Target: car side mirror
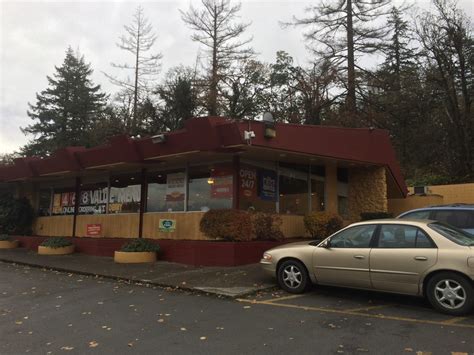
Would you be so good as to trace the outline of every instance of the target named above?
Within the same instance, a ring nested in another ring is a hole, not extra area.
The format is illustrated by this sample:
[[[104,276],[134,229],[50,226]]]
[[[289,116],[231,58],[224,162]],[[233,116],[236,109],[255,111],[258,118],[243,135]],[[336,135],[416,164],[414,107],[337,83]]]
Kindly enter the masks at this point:
[[[328,249],[332,248],[331,247],[330,239],[327,240],[320,245],[322,247]]]

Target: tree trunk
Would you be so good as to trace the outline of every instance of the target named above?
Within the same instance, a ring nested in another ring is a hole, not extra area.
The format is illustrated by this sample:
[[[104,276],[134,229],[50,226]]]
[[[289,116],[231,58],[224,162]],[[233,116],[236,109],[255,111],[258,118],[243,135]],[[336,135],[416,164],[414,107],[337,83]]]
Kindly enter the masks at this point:
[[[137,117],[138,95],[138,89],[139,69],[139,65],[140,43],[140,28],[141,24],[139,23],[137,27],[137,45],[136,52],[135,75],[134,90],[133,113],[133,117],[132,121],[131,134],[134,135],[137,133]]]
[[[346,101],[346,106],[349,113],[356,114],[356,94],[355,71],[354,44],[353,16],[352,9],[352,0],[347,0],[347,66],[348,83],[347,81],[348,88],[347,86],[348,91]]]
[[[218,70],[217,47],[217,15],[215,15],[213,25],[213,40],[212,63],[212,69],[210,86],[209,91],[208,105],[209,115],[212,116],[217,116],[217,97],[218,75]],[[214,14],[218,13],[216,7],[214,7]]]

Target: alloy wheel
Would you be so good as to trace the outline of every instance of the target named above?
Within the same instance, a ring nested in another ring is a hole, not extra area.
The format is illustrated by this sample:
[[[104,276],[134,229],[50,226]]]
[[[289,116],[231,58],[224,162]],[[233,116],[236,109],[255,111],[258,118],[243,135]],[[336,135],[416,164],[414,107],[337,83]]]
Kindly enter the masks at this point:
[[[303,276],[301,270],[300,272],[299,268],[294,265],[289,265],[284,268],[283,273],[283,281],[287,287],[292,288],[298,288],[301,284],[303,280]]]
[[[454,280],[450,279],[443,279],[437,283],[434,289],[435,297],[439,304],[448,309],[459,309],[465,304],[466,300],[466,292],[462,285],[458,282]]]

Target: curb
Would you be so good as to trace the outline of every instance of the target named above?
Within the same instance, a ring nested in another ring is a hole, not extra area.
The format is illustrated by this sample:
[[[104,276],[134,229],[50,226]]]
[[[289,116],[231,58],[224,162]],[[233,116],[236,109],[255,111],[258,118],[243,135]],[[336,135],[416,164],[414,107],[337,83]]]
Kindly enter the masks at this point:
[[[143,286],[147,287],[147,285],[154,286],[164,289],[178,290],[184,292],[188,292],[196,294],[203,294],[203,295],[235,300],[239,298],[250,296],[259,292],[271,290],[277,288],[276,286],[264,287],[247,292],[241,293],[237,295],[231,295],[214,292],[208,292],[196,288],[179,286],[150,281],[151,280],[134,279],[118,276],[110,275],[106,275],[71,269],[43,265],[8,259],[0,258],[0,263],[26,266],[38,269],[43,269],[68,273],[79,275],[97,277],[101,277],[105,279],[116,281],[123,281],[138,286]]]

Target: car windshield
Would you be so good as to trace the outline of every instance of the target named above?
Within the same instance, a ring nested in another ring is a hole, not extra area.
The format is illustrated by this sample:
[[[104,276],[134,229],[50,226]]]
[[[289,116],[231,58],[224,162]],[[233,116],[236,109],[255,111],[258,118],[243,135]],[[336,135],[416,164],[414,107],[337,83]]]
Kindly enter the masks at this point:
[[[459,229],[442,223],[437,222],[428,224],[428,228],[429,227],[442,235],[448,239],[460,245],[467,246],[474,246],[474,236],[464,231]]]

